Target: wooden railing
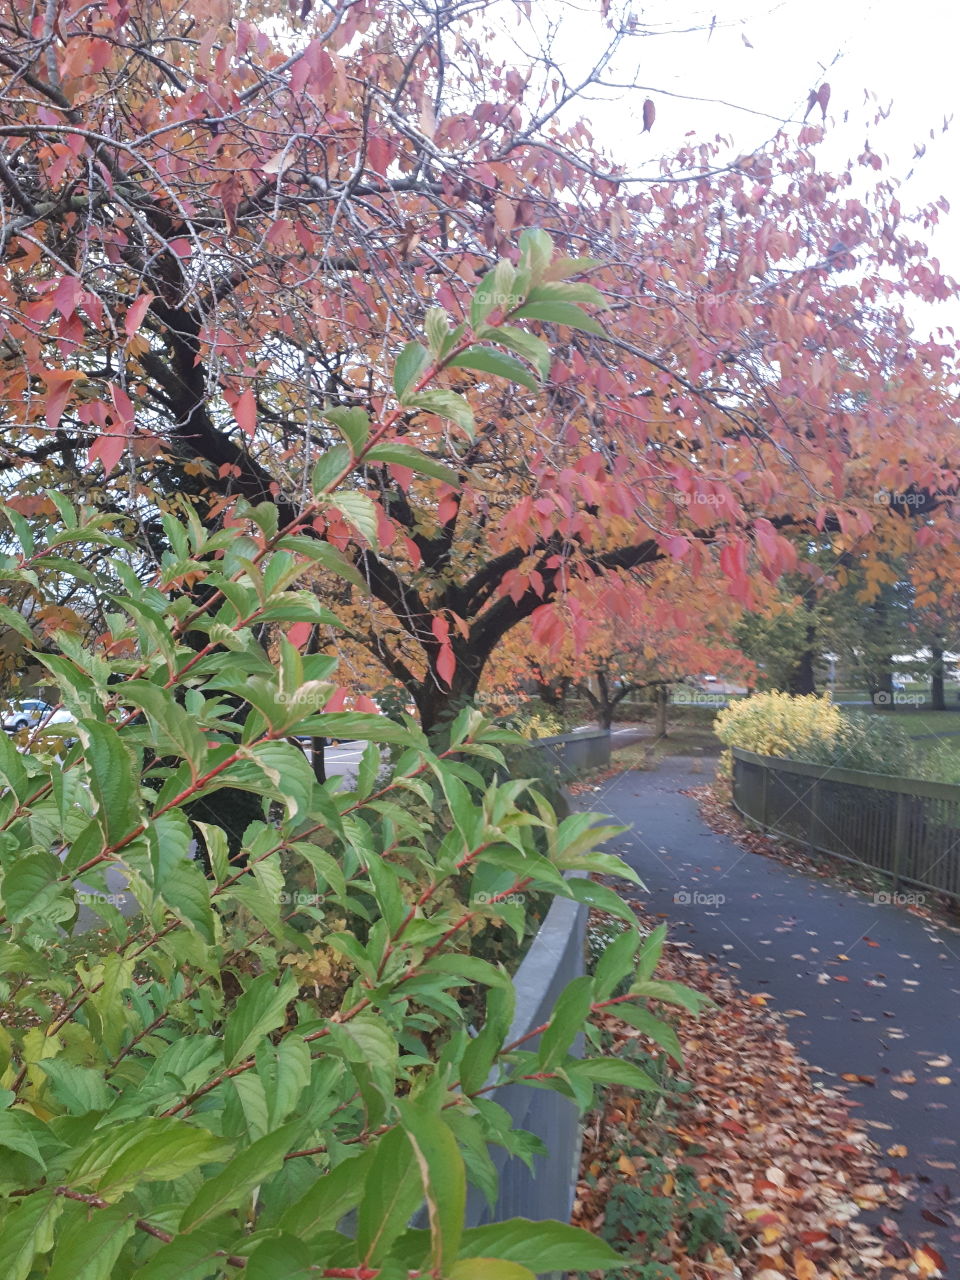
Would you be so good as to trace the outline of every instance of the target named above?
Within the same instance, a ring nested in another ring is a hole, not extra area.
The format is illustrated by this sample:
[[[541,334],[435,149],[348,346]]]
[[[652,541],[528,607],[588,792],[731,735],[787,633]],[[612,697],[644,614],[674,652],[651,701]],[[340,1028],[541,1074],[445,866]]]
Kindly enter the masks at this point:
[[[909,884],[960,900],[960,786],[863,772],[759,755],[733,747],[733,802],[738,811],[768,830],[820,852],[877,870],[890,878],[894,890]]]

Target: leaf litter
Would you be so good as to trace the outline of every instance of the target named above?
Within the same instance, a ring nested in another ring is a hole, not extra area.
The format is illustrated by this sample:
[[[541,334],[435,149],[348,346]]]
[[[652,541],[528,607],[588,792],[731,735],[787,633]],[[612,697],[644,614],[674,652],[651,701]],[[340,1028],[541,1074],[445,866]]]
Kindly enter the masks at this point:
[[[676,1231],[659,1240],[660,1258],[666,1248],[679,1280],[781,1280],[843,1280],[847,1277],[942,1276],[943,1260],[931,1245],[904,1241],[893,1216],[912,1190],[890,1162],[907,1153],[902,1144],[878,1146],[844,1094],[813,1080],[814,1070],[799,1054],[788,1037],[788,1019],[736,985],[730,975],[685,944],[668,941],[657,976],[686,984],[710,997],[716,1007],[697,1018],[683,1010],[670,1010],[685,1057],[677,1076],[691,1086],[674,1108],[649,1113],[628,1090],[610,1087],[600,1108],[588,1117],[573,1222],[596,1231],[603,1228],[606,1201],[617,1182],[639,1180],[643,1162],[620,1155],[630,1135],[640,1147],[650,1143],[651,1127],[660,1126],[675,1165],[692,1167],[702,1190],[728,1200],[727,1229],[739,1244],[732,1256],[718,1245],[705,1245],[693,1255]],[[617,1044],[643,1036],[609,1014],[601,1021]],[[658,923],[633,901],[642,929]],[[871,1228],[861,1216],[868,1211],[881,1215],[879,1226]]]

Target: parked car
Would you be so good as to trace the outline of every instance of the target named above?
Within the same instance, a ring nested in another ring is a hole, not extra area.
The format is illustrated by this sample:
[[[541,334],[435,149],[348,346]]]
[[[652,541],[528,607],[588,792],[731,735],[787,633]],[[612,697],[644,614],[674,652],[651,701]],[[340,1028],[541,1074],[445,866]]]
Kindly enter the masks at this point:
[[[59,724],[68,724],[74,722],[71,714],[63,708],[57,708],[41,699],[26,699],[10,703],[2,713],[0,720],[5,730],[16,732],[29,728],[46,727]]]

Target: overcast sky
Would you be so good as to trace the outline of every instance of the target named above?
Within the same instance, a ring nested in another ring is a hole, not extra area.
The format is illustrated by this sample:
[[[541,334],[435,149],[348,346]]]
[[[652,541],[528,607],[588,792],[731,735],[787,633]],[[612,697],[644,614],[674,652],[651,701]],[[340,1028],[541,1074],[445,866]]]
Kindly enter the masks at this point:
[[[826,80],[832,86],[827,121],[831,136],[820,153],[823,166],[838,167],[859,153],[868,134],[873,149],[890,160],[892,174],[906,181],[900,197],[905,210],[944,195],[953,207],[930,242],[946,273],[960,279],[960,7],[952,0],[726,0],[711,5],[685,0],[659,0],[635,7],[649,26],[686,28],[676,34],[661,34],[633,45],[631,71],[641,54],[640,83],[697,99],[719,99],[782,119],[802,117],[809,91]],[[658,111],[652,132],[642,135],[639,114],[642,97],[632,97],[632,121],[623,98],[613,106],[596,103],[590,109],[598,138],[610,143],[625,163],[649,161],[684,144],[689,129],[704,138],[731,137],[735,152],[746,152],[763,143],[776,130],[776,121],[708,101],[699,101],[650,92]],[[586,55],[597,36],[597,22],[568,20],[562,45],[573,64]],[[960,299],[952,299],[924,312],[929,326],[952,325],[960,334]],[[889,117],[877,126],[872,123],[878,107],[890,108]],[[945,133],[942,124],[956,112],[957,118]]]

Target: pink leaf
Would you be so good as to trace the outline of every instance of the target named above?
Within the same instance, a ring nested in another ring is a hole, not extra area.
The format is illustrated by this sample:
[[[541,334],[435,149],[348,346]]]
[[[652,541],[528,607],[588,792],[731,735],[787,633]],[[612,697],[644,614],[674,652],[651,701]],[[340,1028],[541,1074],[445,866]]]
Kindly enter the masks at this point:
[[[297,650],[302,650],[304,646],[309,640],[313,630],[313,624],[307,621],[303,621],[295,623],[289,627],[287,634],[287,638],[290,644],[294,646]]]
[[[79,371],[48,370],[43,375],[48,387],[48,391],[45,402],[46,408],[45,416],[48,427],[52,430],[57,427],[63,414],[74,382],[82,376]]]
[[[252,438],[255,432],[257,419],[257,409],[256,398],[252,389],[247,389],[239,397],[234,406],[234,414],[237,422],[248,438]]]
[[[448,686],[452,686],[453,677],[456,669],[456,660],[451,646],[447,644],[442,647],[438,656],[436,665],[438,675]]]
[[[140,328],[150,304],[156,295],[152,293],[146,293],[139,296],[127,310],[124,323],[125,331],[128,337],[133,337]]]

